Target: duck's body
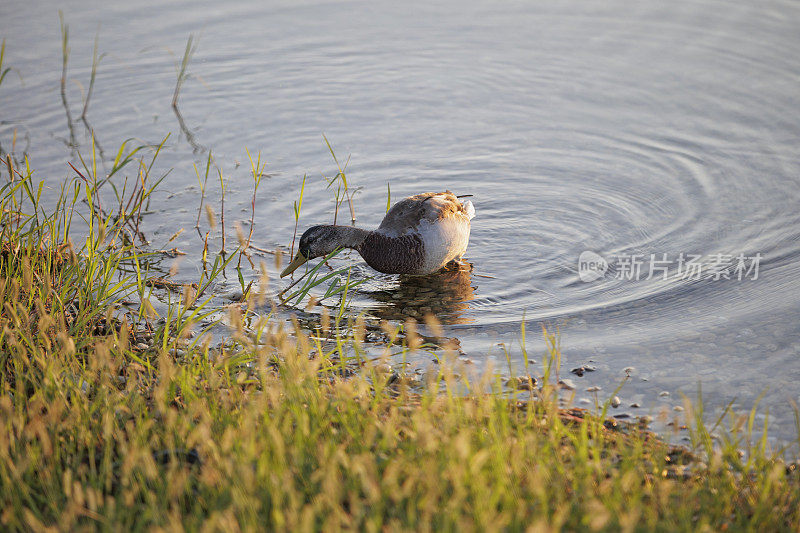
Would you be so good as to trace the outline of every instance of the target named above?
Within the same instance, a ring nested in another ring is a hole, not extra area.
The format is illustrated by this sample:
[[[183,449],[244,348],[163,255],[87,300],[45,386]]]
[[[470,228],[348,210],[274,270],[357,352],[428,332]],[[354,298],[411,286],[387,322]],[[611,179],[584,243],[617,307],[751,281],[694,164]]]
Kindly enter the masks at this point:
[[[337,248],[344,247],[357,250],[371,268],[385,273],[421,275],[435,273],[451,261],[460,259],[466,251],[470,232],[470,221],[474,216],[475,211],[470,201],[462,202],[449,191],[437,193],[423,193],[403,199],[392,207],[376,230],[370,231],[348,226],[315,226],[307,230],[301,238],[298,253],[290,265],[281,274],[282,278],[310,259],[326,255]]]

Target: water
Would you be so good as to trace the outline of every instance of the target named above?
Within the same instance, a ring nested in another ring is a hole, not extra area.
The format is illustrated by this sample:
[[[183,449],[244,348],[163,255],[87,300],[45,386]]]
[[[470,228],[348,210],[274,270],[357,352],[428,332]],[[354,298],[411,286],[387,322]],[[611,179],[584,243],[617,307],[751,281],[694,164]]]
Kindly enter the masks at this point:
[[[591,397],[584,388],[599,384],[608,395],[632,366],[619,411],[652,415],[680,404],[680,393],[693,394],[700,382],[707,405],[750,407],[763,392],[773,435],[790,440],[795,434],[790,401],[800,401],[800,152],[800,41],[798,4],[784,0],[753,4],[721,2],[579,2],[484,4],[269,3],[175,2],[113,3],[99,10],[90,2],[12,2],[0,6],[0,31],[7,40],[6,61],[17,69],[0,86],[0,141],[7,152],[17,129],[17,155],[27,148],[34,168],[54,186],[72,173],[65,161],[76,161],[59,87],[61,56],[57,9],[62,8],[70,28],[69,101],[73,120],[79,117],[89,77],[93,40],[99,24],[101,61],[87,119],[109,159],[127,137],[155,144],[171,131],[159,168],[173,168],[142,227],[155,246],[162,246],[181,227],[188,229],[170,245],[187,252],[178,277],[195,279],[202,242],[193,230],[200,195],[192,163],[203,164],[210,148],[225,175],[227,226],[249,219],[251,184],[245,147],[265,155],[271,177],[263,182],[257,198],[254,243],[269,249],[290,245],[294,224],[291,208],[304,173],[308,176],[300,228],[332,220],[333,205],[321,174],[332,176],[336,170],[321,134],[327,135],[341,161],[348,159],[358,224],[374,228],[385,213],[387,182],[394,198],[434,189],[472,195],[477,212],[467,257],[474,269],[421,283],[378,274],[356,296],[356,306],[372,316],[401,318],[405,309],[433,308],[476,366],[505,366],[501,342],[519,363],[519,321],[526,316],[530,350],[538,360],[540,322],[561,330],[565,370],[589,363],[598,370],[576,377],[576,400]],[[674,276],[679,254],[760,256],[758,279],[683,280]],[[589,249],[610,261],[640,253],[645,265],[639,280],[616,279],[614,268],[601,280],[582,282],[577,275],[579,255]],[[184,132],[170,106],[178,62],[191,33],[200,39],[180,100]],[[650,254],[667,254],[673,277],[647,279]],[[76,120],[73,135],[83,154],[89,152],[87,128]],[[219,213],[219,186],[207,191]],[[375,274],[359,265],[356,278]]]

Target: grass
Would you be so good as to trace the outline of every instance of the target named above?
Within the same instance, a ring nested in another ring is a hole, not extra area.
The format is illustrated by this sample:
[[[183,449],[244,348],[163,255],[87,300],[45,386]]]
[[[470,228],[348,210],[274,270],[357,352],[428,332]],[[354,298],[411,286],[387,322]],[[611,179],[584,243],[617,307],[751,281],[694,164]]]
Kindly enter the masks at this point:
[[[302,205],[303,197],[305,189],[306,175],[304,175],[301,185],[298,200],[293,202],[293,212],[295,220],[295,224],[291,247],[289,256],[290,260],[294,257],[294,249],[295,243],[297,236],[297,232]]]
[[[0,84],[1,86],[7,74],[11,71],[11,67],[4,65],[4,61],[6,42],[5,37],[0,43]]]
[[[89,105],[93,91],[96,78],[98,64],[103,58],[105,54],[99,55],[98,56],[99,33],[99,26],[98,31],[95,36],[93,52],[92,66],[91,69],[90,80],[87,91],[81,116],[80,118],[85,121],[86,119]]]
[[[355,224],[356,218],[355,211],[352,199],[352,192],[348,186],[346,174],[346,170],[349,160],[349,156],[343,168],[340,163],[330,143],[325,135],[322,136],[330,153],[337,167],[337,172],[332,178],[324,177],[328,183],[327,187],[330,189],[336,183],[334,219],[333,224],[336,225],[338,216],[338,209],[345,197],[348,201],[351,217],[351,223]],[[342,192],[342,185],[344,189]]]
[[[69,27],[64,18],[63,12],[59,10],[59,18],[61,34],[62,64],[62,71],[60,81],[60,91],[62,103],[65,110],[70,135],[68,145],[71,148],[77,148],[77,142],[74,130],[74,125],[69,105],[67,100],[66,87],[69,57],[71,50],[69,46]]]
[[[192,57],[196,51],[198,46],[195,40],[194,35],[190,35],[187,41],[186,47],[180,63],[177,67],[177,79],[171,104],[173,108],[177,108],[179,95],[183,84],[186,80],[188,76],[188,66]]]
[[[242,256],[247,257],[252,267],[254,265],[249,254],[253,233],[255,228],[255,209],[257,193],[262,179],[267,176],[264,171],[267,162],[261,163],[261,152],[258,152],[255,162],[247,148],[245,150],[248,156],[251,168],[251,174],[253,178],[253,192],[251,202],[251,214],[249,224],[249,232],[245,241],[243,234],[239,237],[240,245],[240,250],[239,259],[237,263],[237,269],[240,269]],[[238,225],[236,230],[239,231]]]
[[[147,267],[147,253],[125,239],[152,190],[141,186],[124,218],[109,206],[97,210],[97,177],[85,176],[64,185],[57,208],[47,213],[31,168],[17,169],[8,161],[11,176],[2,187],[0,278],[0,524],[5,530],[107,529],[456,530],[497,529],[522,530],[796,530],[800,525],[800,478],[795,468],[772,455],[760,439],[751,439],[752,425],[738,426],[748,437],[712,440],[699,405],[690,422],[693,450],[670,447],[639,426],[619,426],[579,410],[561,408],[556,378],[560,350],[558,334],[542,330],[548,344],[536,386],[512,391],[492,372],[475,381],[462,371],[446,348],[420,382],[387,357],[371,360],[364,355],[364,324],[343,311],[332,322],[324,312],[317,325],[289,325],[254,311],[270,306],[263,280],[246,301],[227,307],[230,330],[225,343],[213,345],[208,335],[189,333],[210,311],[209,300],[200,300],[205,288],[224,266],[220,258],[196,288],[188,287],[156,316],[149,282],[158,274]],[[386,325],[387,353],[426,348],[412,326]],[[88,228],[81,247],[71,244],[72,218],[78,215]]]

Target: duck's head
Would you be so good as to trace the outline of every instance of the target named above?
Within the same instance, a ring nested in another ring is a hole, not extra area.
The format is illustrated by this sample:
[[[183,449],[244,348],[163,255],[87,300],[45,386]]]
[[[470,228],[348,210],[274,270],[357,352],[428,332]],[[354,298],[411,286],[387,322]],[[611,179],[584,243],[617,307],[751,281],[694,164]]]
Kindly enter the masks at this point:
[[[300,239],[297,253],[288,266],[281,272],[280,276],[284,277],[290,274],[306,262],[312,259],[325,256],[346,244],[342,242],[340,231],[336,231],[342,226],[319,225],[311,227],[304,232]]]

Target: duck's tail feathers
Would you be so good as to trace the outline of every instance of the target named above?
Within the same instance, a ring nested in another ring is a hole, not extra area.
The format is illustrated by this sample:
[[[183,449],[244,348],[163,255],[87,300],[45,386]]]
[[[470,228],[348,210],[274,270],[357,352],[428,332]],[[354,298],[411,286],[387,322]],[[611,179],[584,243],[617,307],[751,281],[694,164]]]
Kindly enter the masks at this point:
[[[473,205],[471,201],[467,200],[462,202],[462,204],[465,210],[467,216],[470,220],[474,218],[475,216],[475,210]]]

